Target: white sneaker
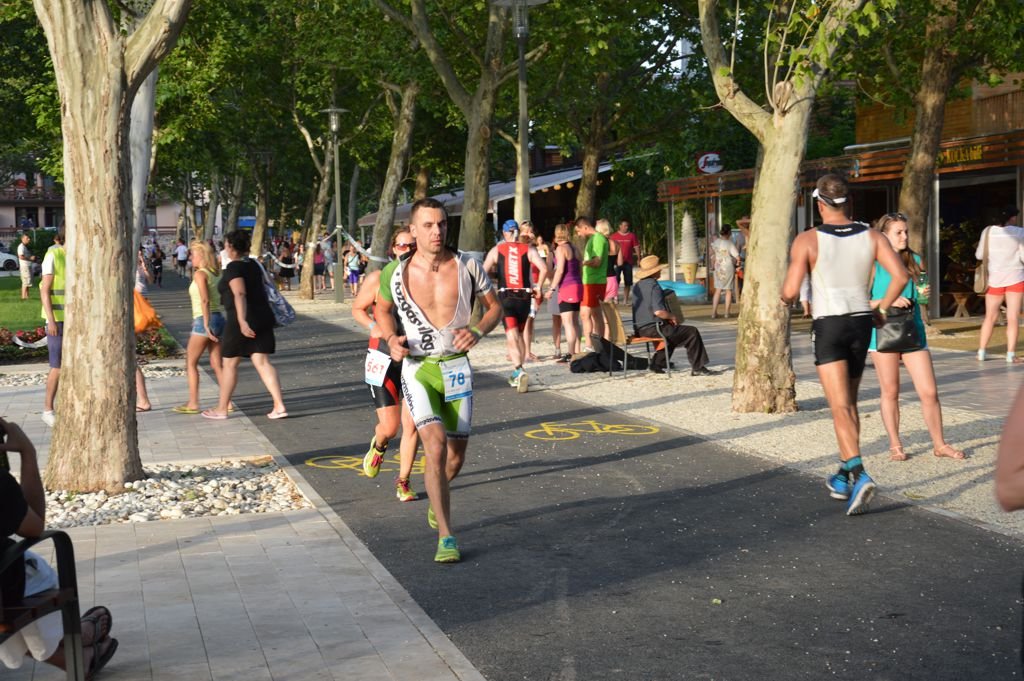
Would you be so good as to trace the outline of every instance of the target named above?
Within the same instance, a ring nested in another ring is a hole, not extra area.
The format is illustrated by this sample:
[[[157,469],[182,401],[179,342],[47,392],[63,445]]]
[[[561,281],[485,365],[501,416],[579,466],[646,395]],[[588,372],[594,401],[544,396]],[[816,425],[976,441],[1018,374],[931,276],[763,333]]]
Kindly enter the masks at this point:
[[[519,374],[516,386],[516,391],[520,394],[528,392],[528,377],[525,371],[524,371]]]
[[[980,361],[986,361],[986,350],[978,350],[977,353],[977,360]]]
[[[41,417],[41,420],[48,426],[52,428],[55,423],[55,411],[47,411],[43,410]]]

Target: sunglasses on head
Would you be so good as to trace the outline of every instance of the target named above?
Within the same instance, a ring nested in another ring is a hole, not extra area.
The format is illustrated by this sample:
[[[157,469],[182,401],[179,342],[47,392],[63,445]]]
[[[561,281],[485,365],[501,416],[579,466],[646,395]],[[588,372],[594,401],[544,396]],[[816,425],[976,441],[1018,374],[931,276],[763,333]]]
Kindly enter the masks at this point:
[[[905,214],[901,212],[893,212],[891,213],[887,213],[884,217],[889,220],[902,221],[906,222],[909,218]]]

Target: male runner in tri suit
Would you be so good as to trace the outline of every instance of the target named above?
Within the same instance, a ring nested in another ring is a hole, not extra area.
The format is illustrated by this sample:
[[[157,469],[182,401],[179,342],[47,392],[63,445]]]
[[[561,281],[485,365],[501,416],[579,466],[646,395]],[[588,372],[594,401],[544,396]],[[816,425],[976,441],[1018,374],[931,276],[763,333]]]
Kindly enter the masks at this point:
[[[827,479],[827,486],[833,498],[847,500],[847,516],[866,512],[877,485],[864,470],[860,455],[860,428],[857,397],[873,326],[881,321],[906,284],[909,276],[899,257],[882,234],[862,223],[849,221],[844,211],[848,196],[847,184],[840,176],[829,174],[819,179],[813,195],[824,224],[798,235],[791,248],[790,263],[782,291],[782,303],[788,306],[797,298],[803,278],[809,273],[811,278],[814,319],[812,323],[812,344],[817,372],[832,414],[841,460],[839,471]],[[879,319],[874,318],[869,302],[869,283],[876,259],[893,279],[878,307]]]
[[[469,436],[472,412],[473,376],[467,353],[480,339],[497,325],[501,310],[489,279],[476,260],[446,247],[447,217],[443,204],[427,197],[412,204],[409,227],[416,242],[416,251],[410,256],[402,259],[390,277],[381,279],[380,293],[375,310],[375,318],[394,361],[403,360],[402,385],[404,395],[425,451],[425,482],[430,502],[428,524],[437,528],[439,537],[435,561],[443,563],[457,562],[462,558],[450,526],[449,482],[457,476],[463,464]],[[477,326],[471,326],[470,319],[474,298],[479,298],[486,310]],[[398,329],[393,315],[397,315],[402,328]]]
[[[373,310],[379,291],[379,279],[390,276],[399,262],[397,258],[409,253],[415,244],[407,226],[396,231],[392,239],[391,248],[396,257],[382,269],[368,273],[352,304],[353,319],[370,331],[365,366],[365,379],[379,419],[370,446],[363,458],[363,471],[368,478],[375,478],[378,474],[390,441],[396,436],[401,424],[400,458],[399,473],[395,481],[396,496],[402,502],[414,501],[418,495],[411,489],[410,478],[418,439],[412,419],[401,398],[401,363],[391,360],[390,349],[384,344],[380,330],[373,318]]]
[[[532,299],[534,295],[534,286],[547,277],[547,265],[533,246],[518,240],[518,223],[510,219],[505,222],[502,229],[504,241],[494,246],[484,259],[484,270],[489,273],[497,270],[498,298],[503,310],[502,315],[509,355],[515,368],[509,379],[509,384],[520,394],[528,391],[528,377],[522,366],[527,354],[523,332],[530,317]],[[537,279],[532,278],[531,266],[539,271]]]

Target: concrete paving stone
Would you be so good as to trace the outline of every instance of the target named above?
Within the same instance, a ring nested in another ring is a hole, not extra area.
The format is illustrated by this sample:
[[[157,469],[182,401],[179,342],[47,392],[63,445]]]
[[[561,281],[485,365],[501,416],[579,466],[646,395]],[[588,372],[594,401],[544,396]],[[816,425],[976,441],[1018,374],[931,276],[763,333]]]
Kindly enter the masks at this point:
[[[212,669],[212,681],[274,681],[269,669],[265,660],[257,664],[243,665],[235,665]]]
[[[152,672],[151,681],[180,681],[186,679],[190,681],[213,681],[215,677],[213,676],[209,667],[204,664],[185,664],[181,665],[173,665],[169,667],[155,670]],[[103,679],[107,679],[105,672]]]

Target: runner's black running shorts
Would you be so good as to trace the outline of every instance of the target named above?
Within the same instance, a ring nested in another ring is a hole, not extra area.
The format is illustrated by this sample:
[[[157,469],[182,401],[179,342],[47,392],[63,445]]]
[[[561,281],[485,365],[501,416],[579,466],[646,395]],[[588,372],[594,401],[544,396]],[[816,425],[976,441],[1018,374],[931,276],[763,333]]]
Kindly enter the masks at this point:
[[[813,320],[811,340],[816,366],[845,360],[848,365],[848,376],[853,379],[858,379],[862,376],[865,366],[868,348],[874,323],[871,314],[850,316],[829,316]]]

